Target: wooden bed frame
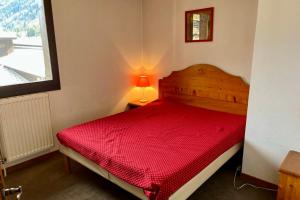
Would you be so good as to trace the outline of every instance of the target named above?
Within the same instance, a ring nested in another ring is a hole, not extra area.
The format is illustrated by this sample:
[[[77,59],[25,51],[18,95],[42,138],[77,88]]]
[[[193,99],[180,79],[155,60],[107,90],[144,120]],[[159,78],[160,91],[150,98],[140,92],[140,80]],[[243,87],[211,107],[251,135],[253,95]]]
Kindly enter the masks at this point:
[[[201,64],[189,67],[181,71],[174,72],[169,76],[160,80],[159,83],[159,95],[161,99],[167,99],[173,101],[178,101],[187,104],[208,109],[241,115],[246,115],[248,102],[249,89],[249,85],[243,81],[240,77],[231,75],[212,65]],[[221,155],[192,179],[170,196],[169,200],[181,200],[186,199],[194,192],[221,167],[225,163],[234,155],[237,153],[242,146],[242,142],[234,146]],[[70,172],[70,158],[78,162],[101,176],[112,182],[141,199],[148,199],[145,195],[142,189],[129,184],[111,174],[100,166],[89,160],[73,150],[60,144],[60,152],[65,155],[65,166],[67,171]]]
[[[220,111],[234,114],[245,115],[247,114],[247,110],[249,90],[249,85],[240,77],[229,74],[214,66],[205,64],[200,64],[189,67],[181,71],[174,72],[168,77],[164,78],[159,81],[159,97],[163,99],[167,98],[187,104],[212,110]]]

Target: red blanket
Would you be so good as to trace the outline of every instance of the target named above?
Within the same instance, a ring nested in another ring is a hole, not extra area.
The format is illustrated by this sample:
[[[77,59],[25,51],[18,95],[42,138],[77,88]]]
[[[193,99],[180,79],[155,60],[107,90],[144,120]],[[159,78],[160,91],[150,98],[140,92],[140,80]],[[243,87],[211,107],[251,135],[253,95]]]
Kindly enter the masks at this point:
[[[60,142],[64,145],[78,152],[85,157],[93,161],[114,175],[128,183],[143,189],[149,199],[162,200],[168,199],[168,197],[197,174],[219,156],[233,146],[243,140],[245,127],[245,117],[197,108],[177,103],[158,101],[143,107],[127,112],[108,117],[63,130],[57,136]]]

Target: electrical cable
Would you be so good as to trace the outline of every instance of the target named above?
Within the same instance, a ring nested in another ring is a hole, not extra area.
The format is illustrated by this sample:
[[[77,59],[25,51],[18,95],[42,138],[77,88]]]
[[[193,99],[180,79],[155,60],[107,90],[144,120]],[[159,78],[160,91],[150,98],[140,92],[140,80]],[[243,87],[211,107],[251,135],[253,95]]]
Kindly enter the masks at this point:
[[[276,191],[278,190],[269,188],[261,187],[248,183],[245,183],[239,186],[236,185],[236,182],[237,174],[240,170],[241,172],[241,166],[238,166],[240,167],[236,167],[238,168],[236,169],[233,181],[233,185],[234,189],[238,191],[248,186],[251,187],[255,189],[268,190],[266,191],[278,192]]]

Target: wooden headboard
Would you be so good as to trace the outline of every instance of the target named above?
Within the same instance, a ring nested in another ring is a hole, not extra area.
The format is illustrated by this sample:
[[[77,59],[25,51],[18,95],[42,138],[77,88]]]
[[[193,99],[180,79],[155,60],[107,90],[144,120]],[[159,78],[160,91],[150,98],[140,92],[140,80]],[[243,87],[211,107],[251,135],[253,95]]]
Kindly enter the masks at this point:
[[[220,111],[234,114],[245,115],[247,114],[247,110],[249,91],[249,85],[240,77],[229,74],[214,66],[205,64],[200,64],[191,66],[181,71],[175,71],[169,76],[159,80],[159,95],[160,99],[169,99],[187,104],[212,110]]]

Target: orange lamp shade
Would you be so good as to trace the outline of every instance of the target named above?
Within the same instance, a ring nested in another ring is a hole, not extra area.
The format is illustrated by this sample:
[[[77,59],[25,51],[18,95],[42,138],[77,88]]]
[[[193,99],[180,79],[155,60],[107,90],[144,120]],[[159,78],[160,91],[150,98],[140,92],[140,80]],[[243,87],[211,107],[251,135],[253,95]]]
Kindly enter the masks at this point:
[[[149,87],[150,85],[149,77],[147,76],[139,76],[137,82],[136,86],[139,87]]]

